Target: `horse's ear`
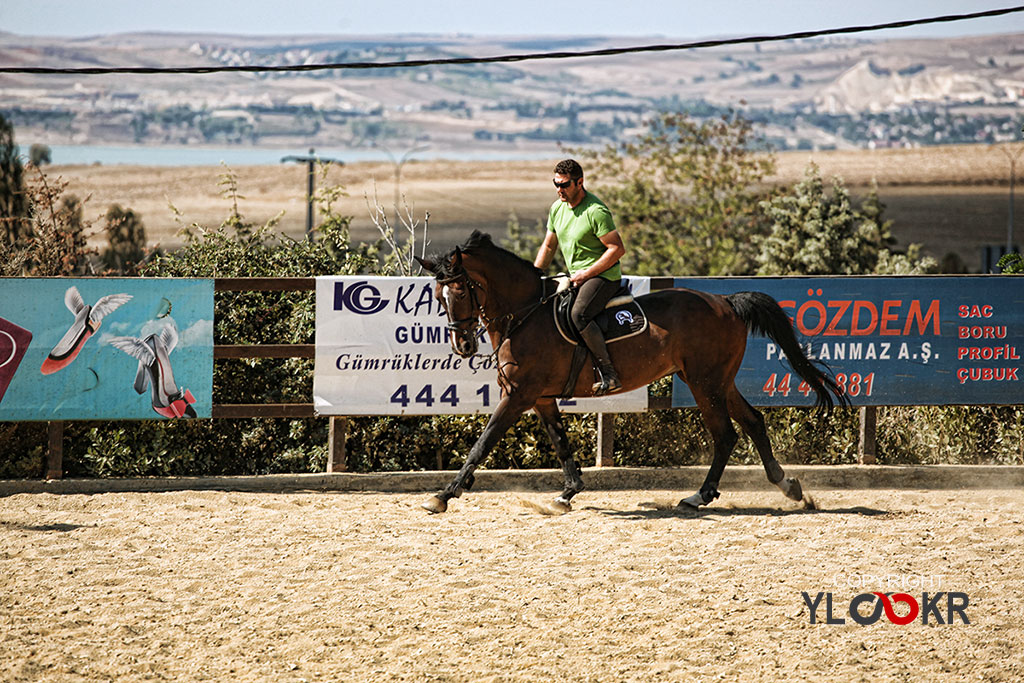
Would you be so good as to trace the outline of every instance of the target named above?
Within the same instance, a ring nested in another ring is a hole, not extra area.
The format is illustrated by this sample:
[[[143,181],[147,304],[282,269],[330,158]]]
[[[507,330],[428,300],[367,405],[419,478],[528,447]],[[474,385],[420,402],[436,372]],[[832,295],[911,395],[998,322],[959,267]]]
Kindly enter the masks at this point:
[[[456,269],[462,265],[462,252],[460,247],[456,246],[453,252],[450,266],[452,269]]]
[[[426,258],[414,257],[418,264],[425,270],[432,273],[434,272],[437,265],[431,258]]]

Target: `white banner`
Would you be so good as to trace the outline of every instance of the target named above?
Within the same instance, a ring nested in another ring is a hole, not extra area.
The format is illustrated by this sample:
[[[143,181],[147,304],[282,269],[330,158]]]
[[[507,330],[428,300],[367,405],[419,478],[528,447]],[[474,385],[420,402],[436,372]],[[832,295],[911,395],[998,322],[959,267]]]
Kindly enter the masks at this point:
[[[501,399],[489,338],[484,333],[477,355],[463,359],[452,351],[447,335],[445,312],[433,296],[434,279],[430,277],[329,276],[316,278],[316,351],[313,394],[315,411],[321,415],[409,415],[490,413]],[[572,412],[640,412],[648,409],[648,388],[601,398],[559,400],[560,409]],[[624,278],[636,296],[650,291],[650,278]]]

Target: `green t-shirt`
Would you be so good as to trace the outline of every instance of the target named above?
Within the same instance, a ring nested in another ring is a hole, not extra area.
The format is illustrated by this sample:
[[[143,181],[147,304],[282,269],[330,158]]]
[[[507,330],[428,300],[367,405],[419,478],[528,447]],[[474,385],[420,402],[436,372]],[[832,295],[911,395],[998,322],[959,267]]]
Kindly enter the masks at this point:
[[[570,273],[575,273],[588,268],[598,261],[608,248],[598,239],[616,229],[610,210],[603,202],[587,190],[583,200],[574,208],[559,199],[552,204],[549,214],[548,229],[558,237],[559,247]],[[620,264],[616,264],[599,275],[603,278],[612,281],[622,279]]]

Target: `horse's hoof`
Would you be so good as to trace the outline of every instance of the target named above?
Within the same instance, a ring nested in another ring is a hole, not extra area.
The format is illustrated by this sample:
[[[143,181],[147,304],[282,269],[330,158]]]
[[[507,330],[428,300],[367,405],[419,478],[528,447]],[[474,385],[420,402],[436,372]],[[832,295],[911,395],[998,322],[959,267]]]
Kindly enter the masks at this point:
[[[802,487],[798,479],[794,478],[787,478],[780,482],[780,487],[785,495],[790,499],[799,502],[803,500],[803,496]]]
[[[559,497],[552,502],[551,509],[560,514],[565,514],[572,511],[571,503],[563,498]]]
[[[433,514],[437,514],[444,513],[447,508],[447,502],[436,496],[432,496],[429,500],[422,504],[422,508]]]
[[[705,504],[704,499],[699,492],[681,500],[677,507],[685,508],[696,509]]]

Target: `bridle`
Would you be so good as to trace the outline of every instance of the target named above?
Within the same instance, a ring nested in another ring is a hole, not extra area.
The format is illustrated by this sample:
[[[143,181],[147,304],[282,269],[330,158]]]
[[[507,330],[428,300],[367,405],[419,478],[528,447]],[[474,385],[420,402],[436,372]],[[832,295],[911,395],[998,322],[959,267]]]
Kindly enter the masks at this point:
[[[540,300],[531,303],[517,310],[495,319],[490,318],[485,312],[476,291],[481,285],[470,276],[464,267],[460,266],[449,277],[437,278],[437,283],[443,287],[455,283],[460,283],[466,286],[472,309],[470,316],[452,321],[450,307],[446,304],[446,311],[449,321],[446,327],[453,332],[465,334],[469,331],[463,325],[475,321],[478,325],[471,331],[474,338],[484,329],[490,328],[494,324],[504,324],[503,339],[508,340],[513,332],[533,313],[554,297],[557,293],[545,296],[542,286]],[[499,346],[493,349],[490,356],[498,372],[499,378],[508,385],[513,386],[498,358]]]
[[[487,316],[475,292],[481,285],[469,276],[465,268],[461,266],[451,275],[443,279],[437,279],[438,284],[444,286],[455,283],[463,283],[469,291],[470,303],[473,311],[470,316],[457,320],[451,320],[450,310],[445,310],[449,318],[448,329],[465,333],[465,329],[460,326],[475,320],[478,324],[472,333],[477,334],[483,328],[489,328],[494,324],[504,323],[505,327],[501,335],[506,339],[534,312],[556,296],[558,292],[545,296],[542,286],[540,299],[510,313],[504,315],[496,319],[492,319]]]
[[[471,333],[475,337],[492,322],[485,313],[475,290],[481,285],[470,277],[464,267],[460,267],[450,276],[443,279],[438,278],[437,283],[443,286],[458,283],[465,285],[470,299],[471,314],[463,319],[453,320],[450,308],[446,303],[446,312],[448,319],[447,329],[464,334],[470,331],[462,326],[468,323],[477,322]]]

